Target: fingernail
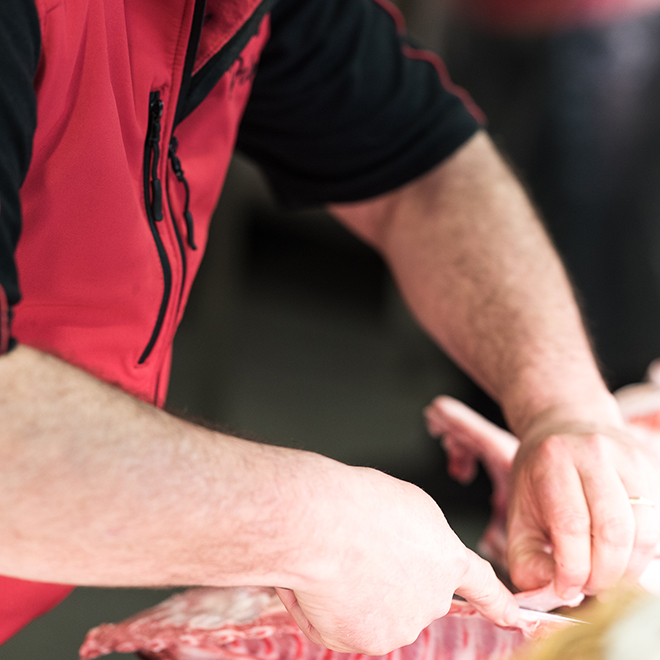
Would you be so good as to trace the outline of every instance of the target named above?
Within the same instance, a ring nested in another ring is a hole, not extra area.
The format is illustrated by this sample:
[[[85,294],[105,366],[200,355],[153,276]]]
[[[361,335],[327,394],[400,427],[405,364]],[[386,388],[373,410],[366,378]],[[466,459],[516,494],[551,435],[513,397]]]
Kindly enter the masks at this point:
[[[571,600],[577,597],[581,592],[581,587],[570,587],[561,594],[557,594],[564,600]]]
[[[509,603],[506,608],[504,616],[505,621],[507,625],[513,625],[517,623],[519,619],[519,607],[515,601]]]

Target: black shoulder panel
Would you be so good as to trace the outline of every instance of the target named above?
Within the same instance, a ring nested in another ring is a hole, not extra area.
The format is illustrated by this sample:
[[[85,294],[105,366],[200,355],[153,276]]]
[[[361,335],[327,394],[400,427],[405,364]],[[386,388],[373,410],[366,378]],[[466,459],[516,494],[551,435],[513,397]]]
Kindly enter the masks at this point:
[[[479,128],[479,121],[466,107],[459,92],[450,83],[437,56],[418,49],[401,33],[402,22],[386,0],[279,0],[271,14],[271,39],[265,47],[238,138],[238,148],[256,161],[264,170],[279,200],[290,207],[365,199],[399,187],[432,168],[456,150]]]
[[[11,314],[11,307],[19,301],[20,297],[14,254],[21,230],[21,216],[19,192],[29,167],[33,137],[36,125],[36,99],[34,89],[34,79],[38,66],[40,50],[40,32],[38,16],[33,0],[1,0],[0,5],[0,99],[0,353],[6,352],[10,346],[9,325]]]

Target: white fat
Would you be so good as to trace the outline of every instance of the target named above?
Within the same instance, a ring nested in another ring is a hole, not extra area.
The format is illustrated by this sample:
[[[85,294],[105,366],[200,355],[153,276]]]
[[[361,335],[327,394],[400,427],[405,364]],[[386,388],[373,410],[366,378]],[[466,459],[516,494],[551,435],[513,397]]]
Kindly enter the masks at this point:
[[[200,588],[189,590],[171,597],[158,606],[148,614],[148,618],[159,621],[164,624],[178,626],[186,625],[198,629],[215,629],[228,624],[245,624],[256,620],[260,615],[284,609],[274,590],[255,588]],[[130,624],[131,628],[138,628],[143,625],[142,620],[138,619]]]
[[[177,647],[177,660],[219,660],[223,657],[221,653],[217,651],[213,651],[186,646],[180,645],[182,646]]]
[[[603,639],[604,660],[656,660],[660,660],[660,598],[650,595],[640,601],[606,632]]]
[[[220,623],[230,621],[239,624],[250,622],[259,617],[274,601],[279,602],[275,594],[264,591],[258,591],[247,589],[229,589],[225,591],[211,591],[201,600],[199,610],[200,614],[194,618],[201,624],[203,619],[207,619],[203,624],[195,627],[215,628]]]

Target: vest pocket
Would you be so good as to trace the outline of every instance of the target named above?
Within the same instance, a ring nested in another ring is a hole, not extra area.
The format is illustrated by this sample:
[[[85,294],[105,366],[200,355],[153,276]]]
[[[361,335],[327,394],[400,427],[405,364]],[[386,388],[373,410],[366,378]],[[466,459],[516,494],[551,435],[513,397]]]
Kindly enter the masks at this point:
[[[149,99],[149,115],[147,135],[144,149],[143,178],[145,206],[149,225],[157,250],[162,270],[164,284],[162,297],[156,322],[149,340],[139,359],[137,364],[143,364],[151,353],[160,333],[166,313],[171,293],[172,283],[172,271],[168,256],[159,233],[157,225],[163,218],[162,184],[158,176],[158,170],[160,155],[161,121],[163,110],[163,105],[159,91],[151,91]]]

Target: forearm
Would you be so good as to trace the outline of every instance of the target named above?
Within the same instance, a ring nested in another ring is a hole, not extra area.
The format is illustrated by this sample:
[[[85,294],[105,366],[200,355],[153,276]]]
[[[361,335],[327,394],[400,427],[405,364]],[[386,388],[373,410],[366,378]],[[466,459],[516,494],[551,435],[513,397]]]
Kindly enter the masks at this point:
[[[594,361],[566,275],[524,191],[497,154],[485,134],[479,134],[440,167],[406,187],[385,196],[359,204],[335,206],[332,210],[359,234],[372,243],[386,258],[410,307],[428,332],[501,404],[513,429],[523,436],[532,419],[559,407],[575,409],[577,418],[592,410],[594,416],[616,418],[616,413]]]
[[[659,535],[657,520],[649,506],[631,506],[630,496],[655,500],[656,475],[640,443],[627,433],[614,399],[607,390],[595,364],[566,275],[524,193],[483,135],[477,136],[436,171],[391,195],[359,205],[336,209],[345,221],[377,246],[389,262],[403,292],[423,325],[501,404],[511,428],[522,441],[509,482],[511,495],[508,507],[508,559],[512,581],[521,589],[533,589],[553,581],[557,593],[568,600],[581,592],[596,593],[614,586],[625,576],[635,581],[652,557]]]
[[[517,619],[517,607],[488,564],[466,549],[450,529],[434,501],[419,488],[370,469],[347,466],[312,453],[255,444],[208,430],[168,415],[52,357],[21,346],[0,361],[0,574],[44,581],[106,586],[210,585],[215,586],[275,586],[298,623],[313,640],[339,650],[380,655],[411,642],[430,621],[446,613],[455,590],[496,622],[509,625]]]
[[[0,359],[0,539],[0,573],[26,578],[94,585],[280,584],[288,586],[296,585],[295,568],[303,535],[313,527],[309,502],[343,466],[317,455],[243,441],[186,422],[142,402],[48,355],[23,347]],[[314,483],[305,483],[304,475],[315,474]]]

